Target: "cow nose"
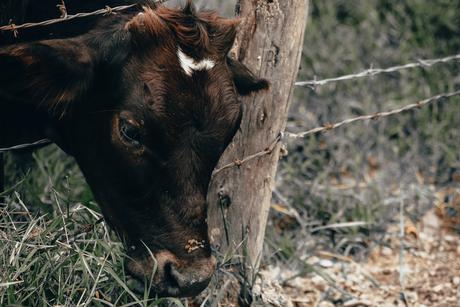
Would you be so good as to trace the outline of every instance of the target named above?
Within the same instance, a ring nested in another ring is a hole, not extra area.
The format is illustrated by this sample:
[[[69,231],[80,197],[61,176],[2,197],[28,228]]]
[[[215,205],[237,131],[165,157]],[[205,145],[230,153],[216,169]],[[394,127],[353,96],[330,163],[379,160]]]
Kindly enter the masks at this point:
[[[177,296],[186,297],[195,296],[205,289],[209,283],[216,268],[216,259],[212,255],[211,257],[194,261],[193,263],[185,266],[179,266],[175,263],[168,263],[165,268],[165,282],[167,283],[170,294]]]
[[[160,296],[187,297],[194,296],[198,294],[206,288],[216,268],[216,261],[215,257],[211,256],[188,259],[180,259],[171,252],[165,250],[160,252],[155,253],[154,257],[138,257],[132,256],[126,259],[126,269],[129,274],[141,283],[151,280],[154,292]],[[134,289],[140,292],[144,291],[140,284]],[[151,275],[154,271],[154,276]]]

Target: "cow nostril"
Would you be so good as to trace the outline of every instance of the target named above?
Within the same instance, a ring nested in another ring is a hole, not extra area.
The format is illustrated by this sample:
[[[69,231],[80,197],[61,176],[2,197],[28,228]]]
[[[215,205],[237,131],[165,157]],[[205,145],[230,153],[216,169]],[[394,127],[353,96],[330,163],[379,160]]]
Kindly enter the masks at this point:
[[[175,265],[171,262],[169,262],[165,264],[164,271],[165,276],[164,276],[166,284],[170,287],[180,289],[181,287],[175,275]]]
[[[186,289],[193,285],[193,278],[188,278],[178,270],[177,266],[171,263],[169,273],[170,274],[169,279],[175,284],[176,284],[179,289]]]
[[[178,289],[182,296],[192,296],[197,294],[206,288],[209,282],[211,277],[206,274],[203,277],[201,271],[195,272],[193,270],[189,270],[185,269],[184,271],[173,263],[168,263],[165,269],[165,280],[169,287],[172,288]]]

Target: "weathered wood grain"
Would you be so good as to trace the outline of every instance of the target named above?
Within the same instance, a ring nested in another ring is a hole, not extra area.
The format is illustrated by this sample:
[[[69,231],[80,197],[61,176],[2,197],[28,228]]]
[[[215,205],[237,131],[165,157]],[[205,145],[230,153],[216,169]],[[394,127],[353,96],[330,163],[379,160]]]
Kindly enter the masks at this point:
[[[240,0],[237,5],[237,12],[243,19],[234,49],[235,56],[252,70],[257,75],[271,81],[271,90],[243,99],[244,107],[244,115],[240,130],[220,161],[218,167],[267,148],[285,127],[288,110],[301,57],[301,51],[308,13],[309,0]],[[244,240],[242,246],[246,248],[248,259],[247,264],[254,268],[259,264],[276,171],[279,158],[279,145],[271,154],[251,161],[239,167],[227,169],[217,174],[212,181],[208,198],[209,204],[208,222],[211,242],[223,253],[239,245]],[[237,253],[242,254],[241,248]]]

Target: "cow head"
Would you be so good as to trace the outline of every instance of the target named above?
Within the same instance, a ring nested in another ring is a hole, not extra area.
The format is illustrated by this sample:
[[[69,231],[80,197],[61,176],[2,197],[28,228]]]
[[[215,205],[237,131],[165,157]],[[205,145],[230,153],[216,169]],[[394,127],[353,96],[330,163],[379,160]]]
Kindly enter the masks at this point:
[[[135,16],[112,16],[90,33],[76,38],[41,41],[0,49],[1,84],[0,95],[21,103],[34,106],[36,113],[48,121],[42,130],[67,152],[75,157],[95,195],[106,219],[117,231],[126,243],[128,254],[126,268],[129,273],[141,280],[153,278],[154,289],[161,295],[192,296],[206,287],[215,269],[216,261],[211,255],[206,222],[206,196],[213,169],[239,127],[242,107],[238,97],[269,87],[265,80],[256,79],[242,64],[229,58],[228,54],[235,37],[237,21],[224,19],[211,12],[196,13],[189,2],[184,9],[146,8]]]

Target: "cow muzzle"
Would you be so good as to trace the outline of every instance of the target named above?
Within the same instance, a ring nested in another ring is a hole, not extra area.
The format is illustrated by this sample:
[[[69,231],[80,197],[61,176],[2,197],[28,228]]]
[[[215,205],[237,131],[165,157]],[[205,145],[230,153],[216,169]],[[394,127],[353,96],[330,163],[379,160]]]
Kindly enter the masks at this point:
[[[213,256],[185,261],[181,261],[169,251],[161,251],[152,256],[140,259],[127,258],[126,269],[130,275],[142,282],[152,282],[152,287],[156,293],[161,296],[186,297],[195,296],[205,289],[209,283],[216,268],[216,260]]]

